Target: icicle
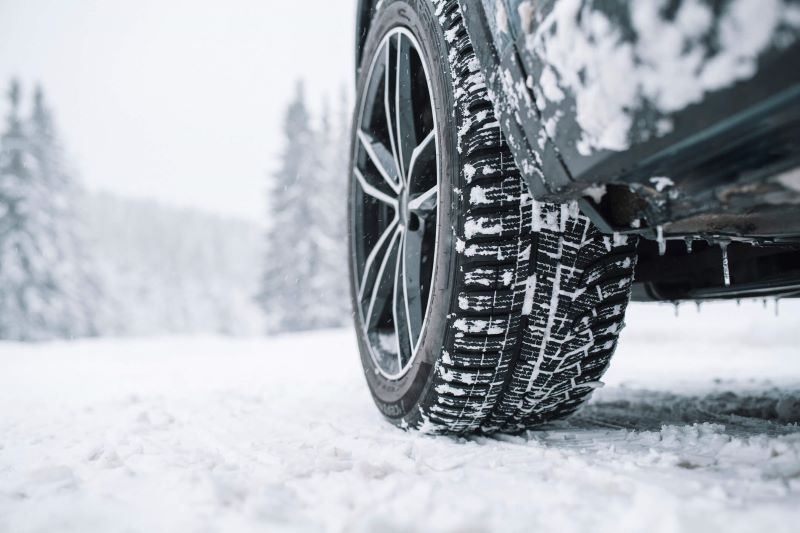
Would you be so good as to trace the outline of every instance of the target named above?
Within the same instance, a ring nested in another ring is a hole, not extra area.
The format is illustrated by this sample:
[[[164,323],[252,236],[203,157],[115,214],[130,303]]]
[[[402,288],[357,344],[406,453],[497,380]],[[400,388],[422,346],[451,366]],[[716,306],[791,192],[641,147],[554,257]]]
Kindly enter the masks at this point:
[[[697,300],[695,301],[698,314],[701,312],[702,302],[699,300]]]
[[[729,243],[727,242],[720,242],[720,246],[722,253],[722,262],[724,283],[726,287],[731,286],[731,281],[729,265],[728,251],[727,251]]]
[[[691,254],[693,250],[693,239],[690,237],[686,237],[688,238],[685,238],[686,249],[688,254]]]
[[[673,302],[674,308],[675,318],[679,317],[679,306],[680,306],[679,302]]]
[[[738,299],[737,297],[736,302],[737,307],[740,307],[741,305],[741,299]]]
[[[666,241],[663,235],[663,228],[660,224],[657,228],[657,238],[659,250],[659,255],[664,256],[666,252]]]
[[[779,298],[776,297],[774,301],[775,303],[775,316],[778,317],[779,315]]]
[[[764,309],[767,309],[767,300],[768,299],[764,298],[763,297],[762,302]]]

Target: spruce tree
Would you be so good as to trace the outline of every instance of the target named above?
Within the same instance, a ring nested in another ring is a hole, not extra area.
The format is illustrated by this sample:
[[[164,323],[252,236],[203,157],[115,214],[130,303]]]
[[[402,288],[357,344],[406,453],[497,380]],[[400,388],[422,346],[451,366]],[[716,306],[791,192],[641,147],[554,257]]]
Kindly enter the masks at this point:
[[[319,166],[310,182],[313,182],[313,193],[307,196],[308,210],[308,227],[313,229],[306,237],[311,240],[318,255],[308,281],[308,289],[314,296],[316,303],[314,307],[308,310],[308,321],[318,328],[335,326],[341,318],[341,303],[336,300],[336,272],[332,270],[333,260],[340,245],[338,241],[335,212],[342,205],[333,202],[330,185],[332,140],[329,109],[326,101],[323,105],[322,116],[316,136],[316,152],[319,158]],[[337,282],[347,281],[345,277]]]
[[[323,164],[319,175],[318,194],[313,210],[319,219],[319,231],[322,256],[317,274],[317,289],[320,301],[325,303],[319,317],[322,327],[341,326],[349,320],[350,308],[347,264],[346,199],[349,156],[349,116],[346,98],[343,92],[336,113],[332,119],[328,106],[324,105],[319,137]]]
[[[41,91],[37,90],[32,114],[26,121],[21,118],[21,100],[19,82],[12,81],[9,92],[10,109],[6,121],[6,129],[0,140],[0,338],[27,341],[77,337],[94,334],[89,303],[95,301],[89,278],[82,270],[72,203],[74,199],[72,181],[66,172],[49,110],[45,106]]]
[[[46,230],[61,259],[57,265],[51,265],[51,271],[62,300],[60,317],[54,317],[52,324],[63,323],[61,336],[68,337],[97,335],[97,326],[95,319],[100,293],[95,266],[87,249],[82,225],[76,214],[77,197],[81,192],[76,181],[68,171],[51,112],[46,103],[42,88],[37,86],[34,93],[33,110],[28,122],[30,140],[39,175],[39,180],[46,188],[46,197],[41,203],[49,214],[50,223]]]
[[[52,250],[46,247],[40,247],[35,230],[36,200],[41,194],[33,178],[31,148],[20,117],[20,87],[18,81],[13,80],[8,91],[10,108],[6,121],[6,129],[0,140],[0,338],[16,340],[31,340],[44,337],[46,298],[41,295],[38,287],[46,282],[39,258],[44,254],[52,254]]]
[[[266,313],[268,328],[271,332],[312,329],[318,326],[314,316],[319,303],[309,284],[319,263],[319,239],[315,236],[311,205],[314,186],[320,166],[315,137],[306,103],[302,84],[298,83],[295,96],[286,113],[284,124],[285,145],[281,154],[279,168],[270,181],[267,200],[269,225],[266,235],[266,247],[265,264],[258,301]]]

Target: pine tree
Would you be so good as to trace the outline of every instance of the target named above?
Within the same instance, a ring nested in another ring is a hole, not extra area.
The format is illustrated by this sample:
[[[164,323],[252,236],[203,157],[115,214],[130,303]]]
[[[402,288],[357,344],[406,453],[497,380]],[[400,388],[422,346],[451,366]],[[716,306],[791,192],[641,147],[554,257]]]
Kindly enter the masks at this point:
[[[323,166],[318,187],[319,192],[318,201],[314,207],[321,221],[320,230],[325,245],[322,249],[324,255],[317,273],[320,298],[325,304],[325,313],[321,318],[325,327],[342,326],[349,320],[350,308],[347,262],[347,233],[346,229],[347,183],[350,145],[349,112],[346,95],[342,90],[335,118],[331,119],[328,105],[323,106],[320,136],[323,158]]]
[[[51,111],[46,104],[42,88],[37,86],[34,93],[33,109],[28,125],[33,155],[38,164],[39,178],[46,188],[46,198],[41,202],[50,216],[50,225],[46,229],[62,260],[56,265],[51,265],[51,271],[62,297],[61,316],[53,320],[53,324],[63,323],[61,336],[68,337],[97,335],[97,326],[95,322],[96,306],[101,294],[93,261],[86,246],[83,228],[75,212],[79,191],[77,183],[67,170]]]
[[[273,331],[296,331],[318,327],[313,316],[318,302],[309,286],[320,257],[319,242],[314,235],[309,196],[314,194],[313,188],[320,164],[314,134],[305,101],[302,83],[298,83],[295,97],[287,111],[284,124],[285,146],[281,155],[280,164],[270,183],[267,198],[269,225],[266,236],[266,248],[265,266],[258,300],[267,315],[268,330]]]
[[[61,152],[49,110],[45,106],[41,91],[37,90],[31,117],[27,121],[21,118],[20,105],[21,101],[19,82],[12,81],[9,92],[10,110],[6,122],[6,130],[0,141],[0,338],[28,341],[82,336],[94,334],[90,305],[95,299],[89,278],[81,268],[82,254],[79,250],[75,219],[72,215],[73,189],[72,180],[64,170]]]
[[[0,146],[0,338],[18,340],[30,340],[44,337],[46,297],[42,297],[38,289],[41,284],[46,283],[45,273],[41,272],[41,255],[52,254],[52,249],[40,246],[35,232],[36,200],[41,194],[33,178],[33,158],[29,141],[25,134],[20,114],[20,87],[18,81],[12,80],[8,93],[10,108]]]
[[[318,128],[314,128],[299,84],[297,94],[287,111],[285,126],[286,144],[279,169],[273,177],[268,196],[270,228],[267,234],[265,267],[259,301],[268,316],[270,331],[292,331],[342,326],[349,321],[350,309],[346,251],[346,197],[349,156],[349,113],[346,96],[343,91],[335,121],[331,117],[330,108],[325,101]]]

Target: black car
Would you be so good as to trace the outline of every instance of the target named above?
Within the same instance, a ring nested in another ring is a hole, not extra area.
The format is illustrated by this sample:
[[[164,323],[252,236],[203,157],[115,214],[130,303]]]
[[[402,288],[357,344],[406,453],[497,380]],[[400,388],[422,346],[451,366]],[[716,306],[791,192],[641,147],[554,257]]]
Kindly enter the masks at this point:
[[[354,120],[349,211],[352,290],[356,327],[365,375],[378,408],[398,426],[447,433],[517,431],[572,414],[597,387],[615,349],[629,300],[664,301],[797,296],[800,292],[800,0],[360,0],[357,25],[357,107]]]

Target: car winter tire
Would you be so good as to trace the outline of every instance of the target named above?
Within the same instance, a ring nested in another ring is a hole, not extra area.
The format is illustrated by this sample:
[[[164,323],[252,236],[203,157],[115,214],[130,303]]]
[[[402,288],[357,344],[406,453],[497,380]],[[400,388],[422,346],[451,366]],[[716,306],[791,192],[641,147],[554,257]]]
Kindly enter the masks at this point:
[[[385,0],[372,21],[360,64],[353,138],[349,206],[351,292],[360,354],[368,386],[381,413],[395,425],[438,433],[515,432],[571,414],[597,389],[616,345],[628,302],[636,256],[634,239],[602,235],[574,204],[558,205],[534,201],[521,178],[502,135],[456,0]]]

